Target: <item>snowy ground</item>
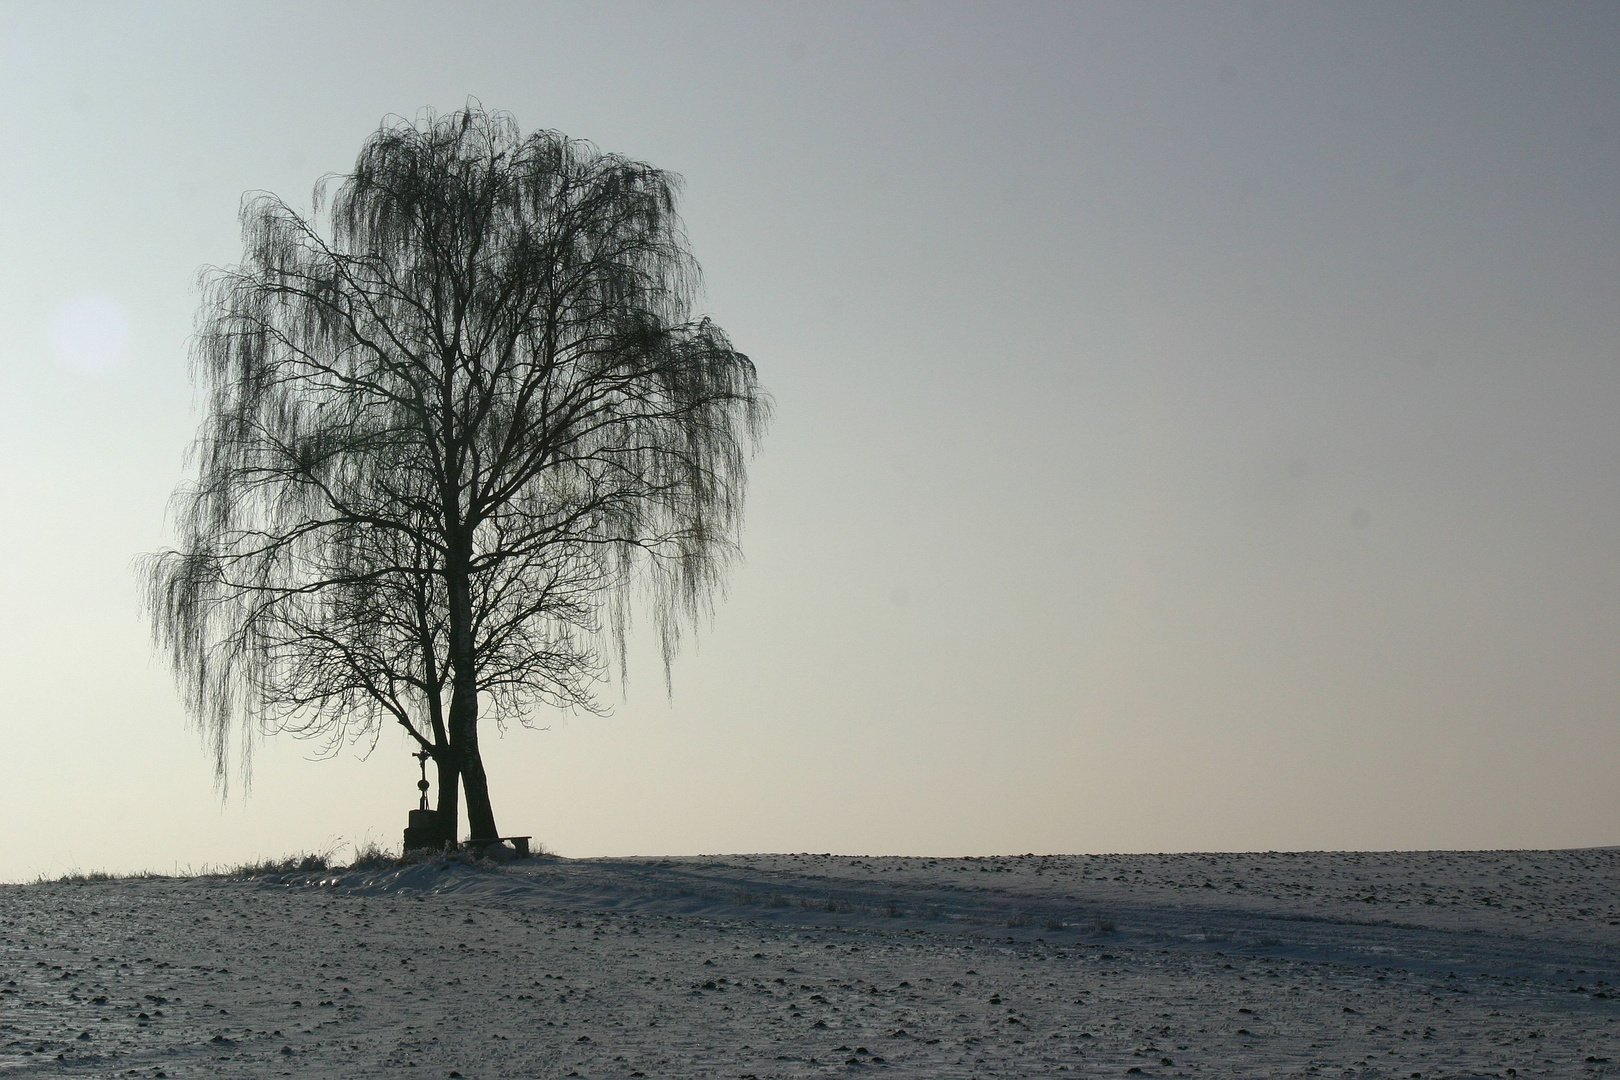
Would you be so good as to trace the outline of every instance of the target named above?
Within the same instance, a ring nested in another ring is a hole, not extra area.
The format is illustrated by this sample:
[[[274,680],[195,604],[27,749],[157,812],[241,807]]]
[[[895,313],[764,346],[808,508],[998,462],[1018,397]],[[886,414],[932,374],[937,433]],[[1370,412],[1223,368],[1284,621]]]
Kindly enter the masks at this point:
[[[942,860],[802,855],[518,862],[501,869],[429,864],[383,873],[336,873],[253,879],[161,879],[0,887],[0,1076],[803,1077],[887,1072],[916,1076],[1620,1076],[1620,850],[1546,852],[1038,857]]]

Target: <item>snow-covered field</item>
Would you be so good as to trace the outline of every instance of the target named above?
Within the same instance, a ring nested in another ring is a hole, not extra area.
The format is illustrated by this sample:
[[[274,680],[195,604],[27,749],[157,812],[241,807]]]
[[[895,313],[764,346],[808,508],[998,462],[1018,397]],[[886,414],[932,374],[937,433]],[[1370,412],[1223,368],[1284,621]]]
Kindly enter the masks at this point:
[[[154,879],[0,887],[0,1074],[53,1076],[796,1077],[885,1072],[918,1076],[1620,1076],[1620,850],[1539,852],[1109,856],[914,859],[803,855],[516,862],[501,868],[429,863],[399,870],[255,878]]]

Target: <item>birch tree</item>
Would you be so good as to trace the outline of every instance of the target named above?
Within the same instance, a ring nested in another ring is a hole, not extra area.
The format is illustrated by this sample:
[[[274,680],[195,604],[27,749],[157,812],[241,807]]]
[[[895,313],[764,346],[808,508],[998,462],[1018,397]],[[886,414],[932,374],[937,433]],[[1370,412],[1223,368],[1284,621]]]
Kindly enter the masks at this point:
[[[192,368],[207,408],[193,450],[196,477],[176,493],[177,546],[148,560],[144,584],[155,641],[169,658],[189,712],[209,743],[221,785],[264,733],[287,732],[340,745],[397,723],[435,757],[442,809],[456,822],[458,782],[474,840],[498,836],[480,745],[481,721],[531,723],[545,707],[596,709],[603,672],[623,660],[631,612],[645,612],[660,642],[666,677],[681,640],[710,613],[738,548],[747,468],[770,409],[751,362],[713,321],[693,314],[700,273],[682,233],[674,175],[547,130],[523,135],[511,117],[470,104],[464,111],[386,123],[364,143],[352,173],[318,184],[308,218],[269,193],[244,200],[242,263],[205,271]]]

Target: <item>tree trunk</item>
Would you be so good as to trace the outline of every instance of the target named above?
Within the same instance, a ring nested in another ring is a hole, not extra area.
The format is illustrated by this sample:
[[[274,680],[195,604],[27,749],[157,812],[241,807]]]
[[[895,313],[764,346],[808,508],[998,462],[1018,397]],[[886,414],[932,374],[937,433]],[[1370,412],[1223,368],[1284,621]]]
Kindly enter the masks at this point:
[[[445,842],[455,844],[459,831],[460,785],[459,759],[455,747],[450,743],[447,732],[442,702],[436,689],[428,698],[430,724],[434,740],[432,754],[438,772],[438,793],[437,808]],[[430,673],[434,670],[431,641],[424,639],[424,662]]]
[[[417,584],[416,603],[418,643],[422,658],[424,683],[429,689],[427,700],[430,726],[433,737],[432,755],[438,772],[438,793],[437,808],[444,841],[453,845],[459,833],[460,784],[459,757],[447,734],[442,695],[444,673],[438,661],[433,637],[430,631],[430,609],[424,583],[419,577]],[[422,562],[418,551],[417,563]]]
[[[457,702],[452,699],[451,724],[452,739],[460,761],[461,784],[465,793],[470,834],[473,840],[492,839],[500,835],[496,826],[489,794],[487,779],[478,746],[477,734],[476,696],[468,711],[472,715],[465,719],[458,719]]]
[[[452,550],[446,566],[452,693],[448,720],[449,738],[459,769],[466,802],[470,835],[474,841],[499,837],[489,796],[487,780],[478,746],[478,702],[470,594],[470,544],[464,536]]]
[[[446,841],[453,844],[459,832],[460,784],[460,775],[454,759],[454,749],[444,744],[434,755],[438,776],[438,789],[437,808],[440,823]]]

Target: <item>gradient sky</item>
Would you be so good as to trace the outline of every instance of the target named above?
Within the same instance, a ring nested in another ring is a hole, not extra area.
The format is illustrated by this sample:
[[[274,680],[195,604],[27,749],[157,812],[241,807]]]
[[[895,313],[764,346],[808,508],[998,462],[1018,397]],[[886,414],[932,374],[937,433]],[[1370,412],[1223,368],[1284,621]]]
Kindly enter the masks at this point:
[[[261,746],[251,793],[222,801],[139,613],[132,559],[166,544],[165,507],[198,420],[185,359],[200,266],[238,258],[237,207],[245,190],[268,189],[304,206],[319,175],[345,170],[385,114],[456,108],[468,98],[680,173],[708,311],[756,361],[778,413],[753,471],[745,555],[711,629],[677,663],[671,700],[648,648],[609,719],[555,716],[484,739],[499,823],[567,855],[799,850],[912,854],[1267,849],[1512,847],[1620,844],[1620,7],[1612,4],[522,5],[6,5],[0,19],[0,739],[0,880],[75,870],[195,867],[376,839],[397,845],[417,771],[400,736],[320,762],[296,741]]]

